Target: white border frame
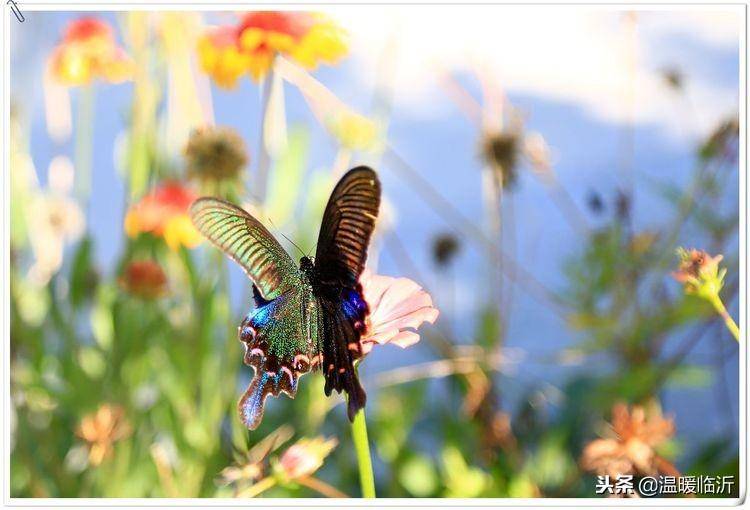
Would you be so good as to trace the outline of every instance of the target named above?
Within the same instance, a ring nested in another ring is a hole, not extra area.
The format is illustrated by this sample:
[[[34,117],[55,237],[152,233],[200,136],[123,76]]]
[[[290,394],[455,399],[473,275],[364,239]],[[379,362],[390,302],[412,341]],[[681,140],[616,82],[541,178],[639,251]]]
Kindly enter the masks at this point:
[[[553,0],[548,2],[498,2],[476,1],[461,3],[465,5],[554,6],[584,6],[589,8],[662,10],[679,9],[735,8],[743,15],[744,23],[740,43],[739,83],[740,139],[739,162],[740,223],[739,230],[740,264],[740,286],[739,301],[741,338],[740,345],[739,410],[740,498],[708,499],[669,499],[661,498],[604,500],[600,498],[535,498],[504,499],[496,498],[462,499],[398,498],[369,500],[361,499],[266,498],[262,499],[116,498],[43,498],[35,499],[10,497],[10,377],[9,351],[10,323],[9,275],[10,207],[9,118],[10,108],[10,22],[17,22],[9,5],[3,3],[2,74],[3,117],[0,123],[3,143],[2,244],[2,331],[4,335],[2,345],[2,426],[2,479],[3,506],[40,508],[108,506],[126,508],[203,507],[237,507],[251,506],[281,508],[320,507],[363,507],[386,506],[395,508],[533,506],[590,507],[613,506],[662,507],[689,507],[744,506],[746,502],[747,480],[747,319],[747,184],[747,60],[748,2],[684,3],[673,1],[660,2],[602,3],[586,1],[568,3]],[[335,5],[421,5],[428,6],[453,5],[461,2],[429,2],[423,1],[401,2],[347,2],[343,1],[315,2],[310,1],[288,2],[227,2],[212,4],[205,1],[172,1],[150,2],[146,0],[98,2],[94,0],[71,2],[50,2],[31,0],[18,0],[21,13],[44,11],[165,11],[186,10],[207,12],[265,8],[284,10]]]

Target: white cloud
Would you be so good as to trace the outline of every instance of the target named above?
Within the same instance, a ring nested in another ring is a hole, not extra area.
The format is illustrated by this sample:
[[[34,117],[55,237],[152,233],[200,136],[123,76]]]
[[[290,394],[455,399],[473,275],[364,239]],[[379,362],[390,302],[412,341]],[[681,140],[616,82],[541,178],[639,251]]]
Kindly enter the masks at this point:
[[[608,8],[560,6],[434,6],[387,6],[346,8],[338,5],[334,14],[352,34],[353,54],[360,65],[357,71],[365,83],[379,82],[384,74],[392,75],[397,105],[423,115],[438,115],[451,105],[439,81],[445,70],[473,72],[478,69],[491,74],[506,90],[579,105],[592,115],[608,121],[620,122],[629,120],[660,125],[670,134],[680,137],[704,133],[720,118],[737,109],[738,89],[724,85],[716,85],[710,76],[691,74],[686,91],[693,113],[689,124],[683,116],[664,114],[675,111],[675,95],[666,88],[655,59],[665,38],[678,34],[695,40],[697,44],[731,51],[736,49],[743,26],[742,12],[734,7],[717,10],[682,9],[678,11],[652,10],[638,12],[633,39],[625,13]]]

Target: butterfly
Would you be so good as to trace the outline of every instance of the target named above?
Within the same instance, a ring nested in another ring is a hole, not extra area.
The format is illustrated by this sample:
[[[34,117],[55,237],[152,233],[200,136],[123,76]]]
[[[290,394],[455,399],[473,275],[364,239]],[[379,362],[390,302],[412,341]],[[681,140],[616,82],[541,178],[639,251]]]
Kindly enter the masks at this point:
[[[361,340],[368,311],[359,278],[365,266],[368,246],[378,215],[381,192],[380,182],[374,170],[361,166],[347,172],[334,187],[324,212],[314,259],[303,255],[298,266],[260,221],[244,210],[226,201],[209,197],[200,198],[191,205],[190,214],[195,227],[209,240],[242,267],[252,282],[255,308],[242,322],[239,328],[239,337],[245,348],[244,362],[254,368],[254,376],[238,404],[240,418],[249,430],[257,428],[263,416],[266,398],[284,393],[294,399],[300,376],[312,370],[321,369],[325,379],[325,393],[328,397],[333,390],[348,394],[347,414],[350,420],[365,406],[366,396],[354,368],[354,362],[363,356]]]

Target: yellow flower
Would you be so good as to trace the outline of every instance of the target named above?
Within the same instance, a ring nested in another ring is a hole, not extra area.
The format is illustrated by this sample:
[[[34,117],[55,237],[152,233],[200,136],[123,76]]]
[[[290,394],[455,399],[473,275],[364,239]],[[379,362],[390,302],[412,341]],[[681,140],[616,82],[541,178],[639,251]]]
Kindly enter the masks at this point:
[[[70,86],[86,85],[95,79],[100,79],[112,83],[118,83],[131,78],[133,71],[133,63],[131,59],[122,48],[116,45],[112,28],[106,23],[93,17],[85,17],[74,21],[68,25],[62,40],[54,50],[50,59],[52,74],[58,82]]]
[[[262,11],[247,13],[237,26],[220,26],[210,31],[198,41],[198,53],[203,70],[211,76],[218,85],[227,88],[233,87],[239,77],[247,73],[256,81],[263,77],[270,69],[276,54],[283,54],[309,69],[315,68],[319,62],[334,63],[346,53],[347,49],[343,31],[334,23],[322,15],[308,12],[297,12]]]
[[[100,465],[104,459],[112,454],[114,443],[128,436],[132,430],[124,414],[124,410],[119,406],[107,404],[102,404],[96,412],[85,416],[78,427],[77,435],[85,441],[89,449],[89,462],[94,466]]]
[[[202,238],[199,233],[192,224],[188,215],[188,208],[197,197],[193,191],[176,182],[168,182],[162,184],[130,208],[125,218],[124,227],[127,234],[131,237],[135,237],[142,233],[147,232],[163,238],[170,248],[175,249],[182,245],[188,248],[193,248],[199,244]]]
[[[351,111],[345,111],[331,119],[328,124],[329,130],[333,136],[337,138],[343,147],[354,150],[372,150],[376,148],[381,139],[381,130],[377,123],[370,119],[364,116]]]
[[[173,216],[166,221],[164,226],[163,237],[168,247],[174,250],[178,249],[181,245],[191,249],[195,247],[203,240],[200,234],[195,228],[188,215],[181,214]]]

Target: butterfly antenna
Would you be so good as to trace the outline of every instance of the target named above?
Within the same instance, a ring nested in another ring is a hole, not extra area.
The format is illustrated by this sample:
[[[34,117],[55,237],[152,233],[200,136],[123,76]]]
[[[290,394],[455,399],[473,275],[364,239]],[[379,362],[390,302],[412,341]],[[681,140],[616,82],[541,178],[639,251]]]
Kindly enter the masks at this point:
[[[275,230],[277,230],[282,237],[283,237],[289,242],[304,256],[306,255],[304,251],[292,240],[288,237],[274,224],[273,219],[272,221],[269,217],[269,222],[271,223]]]

